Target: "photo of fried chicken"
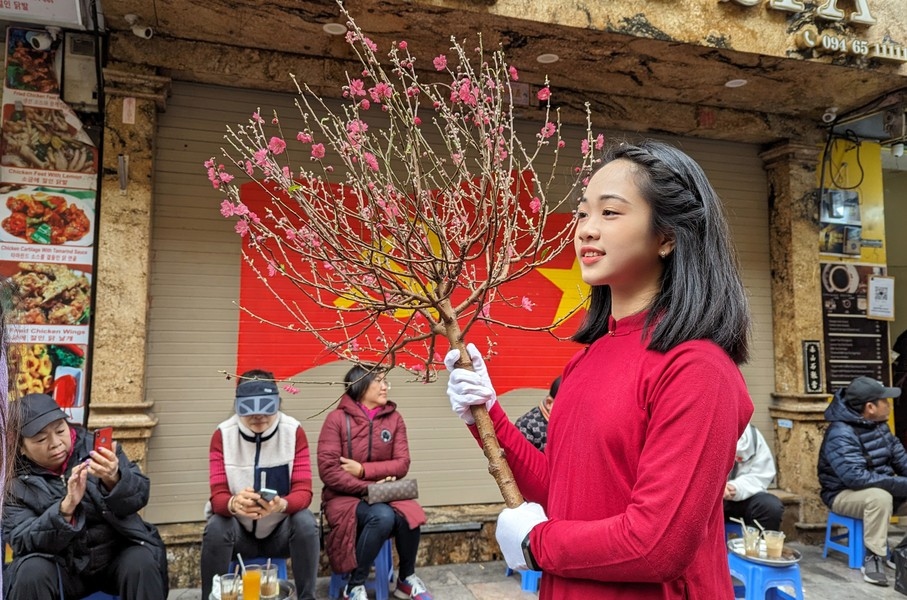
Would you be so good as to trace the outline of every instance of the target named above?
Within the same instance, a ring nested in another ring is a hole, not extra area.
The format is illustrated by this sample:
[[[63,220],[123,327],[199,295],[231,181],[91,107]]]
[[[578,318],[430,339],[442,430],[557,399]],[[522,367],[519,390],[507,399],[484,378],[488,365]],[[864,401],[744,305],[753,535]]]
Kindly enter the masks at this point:
[[[86,273],[74,270],[64,265],[48,263],[23,263],[18,263],[19,272],[10,277],[17,290],[11,315],[11,321],[18,324],[59,325],[87,324],[90,314],[90,281]]]

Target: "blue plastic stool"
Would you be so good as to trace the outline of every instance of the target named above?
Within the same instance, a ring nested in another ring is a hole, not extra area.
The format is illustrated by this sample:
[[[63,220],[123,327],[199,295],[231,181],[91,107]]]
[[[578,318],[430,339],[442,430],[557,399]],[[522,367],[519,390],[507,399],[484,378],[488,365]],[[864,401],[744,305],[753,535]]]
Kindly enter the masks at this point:
[[[393,567],[392,544],[389,538],[382,547],[374,563],[375,571],[375,579],[366,581],[366,589],[374,591],[376,600],[388,600],[390,592],[389,588],[394,574]],[[328,597],[332,600],[340,598],[350,574],[339,574],[331,572]]]
[[[864,561],[863,520],[837,514],[833,512],[829,512],[827,523],[823,558],[827,558],[829,549],[841,552],[848,556],[848,566],[853,569],[860,568]],[[833,526],[847,527],[847,533],[832,535]],[[846,537],[846,543],[839,542]]]
[[[538,592],[539,590],[541,577],[543,572],[539,571],[528,570],[520,572],[521,578],[521,591]],[[508,567],[507,568],[504,575],[508,577],[512,575],[513,570]]]
[[[271,565],[277,567],[278,577],[280,579],[287,580],[287,560],[283,558],[271,558]],[[244,558],[243,563],[247,565],[257,565],[266,566],[268,559],[266,558],[255,557],[253,558]],[[232,561],[229,566],[228,572],[233,572],[238,564],[238,561]]]
[[[726,520],[724,525],[725,531],[725,536],[726,540],[731,538],[732,534],[733,536],[743,538],[743,533],[742,528],[739,523],[727,521]]]
[[[728,560],[731,576],[743,582],[745,600],[781,599],[794,598],[798,600],[803,600],[802,582],[799,564],[795,563],[789,566],[779,567],[760,564],[744,559],[732,551],[728,555]],[[793,588],[795,596],[791,596],[778,589],[779,586],[789,586]],[[736,591],[740,588],[735,587],[735,597],[740,598]]]
[[[83,598],[82,600],[119,600],[119,596],[111,595],[101,591],[99,591]]]

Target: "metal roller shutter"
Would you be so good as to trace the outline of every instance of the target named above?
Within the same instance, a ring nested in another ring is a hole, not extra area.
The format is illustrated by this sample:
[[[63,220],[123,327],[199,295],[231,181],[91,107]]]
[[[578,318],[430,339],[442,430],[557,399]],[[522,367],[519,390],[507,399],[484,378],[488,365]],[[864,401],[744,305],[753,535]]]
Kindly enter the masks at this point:
[[[166,112],[160,115],[156,150],[151,307],[147,354],[147,393],[159,421],[150,442],[146,469],[154,485],[145,518],[158,523],[200,521],[208,494],[208,444],[215,425],[231,414],[233,385],[221,372],[235,368],[238,319],[240,245],[231,223],[217,211],[221,198],[207,182],[202,163],[213,155],[219,156],[226,124],[244,123],[258,106],[267,118],[274,107],[280,110],[282,125],[295,131],[293,96],[175,82]],[[768,437],[772,430],[767,410],[774,386],[768,234],[767,186],[757,147],[741,144],[685,139],[673,141],[701,163],[727,207],[752,304],[754,319],[753,359],[743,370],[757,408],[755,422]],[[412,475],[419,478],[421,501],[427,506],[501,501],[495,485],[487,474],[485,460],[472,439],[450,411],[443,384],[428,386],[406,383],[402,375],[392,376],[394,400],[400,404],[407,424],[413,458]],[[315,415],[336,399],[337,388],[307,386],[296,396],[284,395],[284,410],[304,423],[313,457],[323,416]],[[545,394],[541,390],[519,390],[501,399],[513,419],[532,407]],[[337,363],[306,372],[306,380],[340,380],[348,365]],[[321,486],[315,473],[316,510]],[[526,124],[527,130],[535,131],[536,124]]]

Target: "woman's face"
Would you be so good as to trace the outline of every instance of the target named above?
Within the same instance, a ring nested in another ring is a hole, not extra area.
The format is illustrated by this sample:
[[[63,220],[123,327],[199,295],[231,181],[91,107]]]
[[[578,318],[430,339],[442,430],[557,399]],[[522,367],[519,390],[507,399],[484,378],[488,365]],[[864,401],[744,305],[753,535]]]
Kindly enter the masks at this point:
[[[590,285],[610,285],[615,306],[620,301],[643,301],[642,305],[627,314],[643,308],[658,291],[663,267],[663,260],[659,253],[673,251],[673,244],[653,232],[651,207],[641,194],[635,181],[632,162],[620,159],[608,163],[593,175],[577,208],[577,222],[575,248],[580,264],[583,281]]]
[[[240,416],[239,419],[244,426],[254,433],[258,434],[263,433],[269,429],[276,421],[280,413],[276,413],[272,415],[260,415]]]
[[[23,438],[21,451],[23,455],[39,466],[52,470],[57,470],[62,465],[69,455],[72,444],[69,426],[65,419],[60,419],[49,424],[34,436],[27,438]]]
[[[377,407],[386,405],[388,400],[387,393],[390,388],[390,384],[386,380],[384,375],[379,375],[373,379],[363,394],[361,401],[362,405],[369,409],[373,409]]]

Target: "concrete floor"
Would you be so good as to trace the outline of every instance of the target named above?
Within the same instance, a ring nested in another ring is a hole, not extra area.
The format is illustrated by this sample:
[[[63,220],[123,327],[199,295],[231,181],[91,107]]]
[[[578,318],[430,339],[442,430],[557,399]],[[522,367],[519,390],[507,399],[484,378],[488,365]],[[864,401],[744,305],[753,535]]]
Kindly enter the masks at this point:
[[[849,569],[845,555],[833,552],[823,560],[821,546],[808,546],[792,542],[789,546],[802,554],[800,565],[805,600],[905,600],[905,596],[895,591],[893,586],[894,570],[887,570],[890,582],[888,588],[865,583],[859,570]],[[505,565],[501,562],[481,563],[423,567],[416,571],[437,600],[516,600],[538,598],[538,593],[521,591],[519,574],[505,577]],[[196,589],[171,590],[168,600],[200,600],[200,590]],[[328,598],[328,578],[319,578],[316,598],[323,600]],[[899,542],[901,535],[891,537],[892,546]]]

